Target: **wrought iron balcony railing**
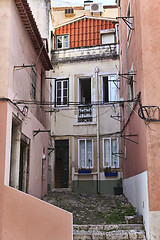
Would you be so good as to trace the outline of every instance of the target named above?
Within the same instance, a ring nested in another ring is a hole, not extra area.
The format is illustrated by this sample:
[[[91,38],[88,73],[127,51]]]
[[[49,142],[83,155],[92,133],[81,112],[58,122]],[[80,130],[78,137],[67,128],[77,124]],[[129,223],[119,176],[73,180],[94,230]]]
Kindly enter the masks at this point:
[[[78,106],[78,122],[92,122],[92,105],[80,105],[82,106]]]

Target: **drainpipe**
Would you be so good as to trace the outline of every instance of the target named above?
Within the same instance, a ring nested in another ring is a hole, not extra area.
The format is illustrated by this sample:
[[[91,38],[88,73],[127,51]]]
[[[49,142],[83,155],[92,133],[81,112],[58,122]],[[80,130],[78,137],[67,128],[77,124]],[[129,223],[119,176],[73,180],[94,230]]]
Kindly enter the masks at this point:
[[[100,132],[99,125],[99,82],[98,77],[99,69],[97,66],[95,69],[95,74],[97,86],[97,106],[96,110],[97,120],[97,192],[99,195],[100,191],[100,181],[99,183],[100,179],[100,147],[99,132]]]

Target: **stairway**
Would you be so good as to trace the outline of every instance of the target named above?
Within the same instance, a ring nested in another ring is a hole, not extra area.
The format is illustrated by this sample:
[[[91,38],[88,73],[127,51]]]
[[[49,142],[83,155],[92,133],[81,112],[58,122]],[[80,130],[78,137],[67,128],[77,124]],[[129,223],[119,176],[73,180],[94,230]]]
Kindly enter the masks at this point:
[[[134,240],[138,239],[141,240],[146,240],[145,235],[143,224],[120,224],[118,225],[74,225],[73,228],[73,239],[76,240],[129,240],[127,239]]]

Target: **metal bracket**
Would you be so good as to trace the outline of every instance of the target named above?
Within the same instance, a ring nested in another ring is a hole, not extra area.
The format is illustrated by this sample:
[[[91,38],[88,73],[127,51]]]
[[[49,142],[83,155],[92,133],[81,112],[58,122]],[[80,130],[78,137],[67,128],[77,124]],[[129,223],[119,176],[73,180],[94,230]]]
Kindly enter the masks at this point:
[[[116,17],[116,19],[122,19],[128,27],[132,30],[133,30],[135,29],[130,26],[133,24],[133,23],[127,20],[131,18],[133,19],[135,17],[131,16],[128,16],[130,17]]]
[[[38,129],[40,130],[34,130],[33,133],[33,137],[35,137],[38,133],[42,132],[46,132],[50,133],[52,131],[50,130],[42,130]]]
[[[14,66],[14,68],[20,68],[17,70],[20,70],[24,68],[32,68],[36,66],[37,65],[24,65],[24,64],[21,66]]]
[[[121,118],[123,117],[118,115],[113,116],[111,115],[109,116],[115,120],[122,122]]]
[[[113,153],[112,151],[112,155],[118,156],[118,157],[123,159],[123,157],[119,156],[125,154],[123,153]]]
[[[117,83],[115,82],[120,82],[120,80],[108,80],[108,82],[113,82],[115,86],[119,89],[121,88],[117,85]]]
[[[134,141],[127,137],[138,137],[138,135],[122,135],[119,137],[121,137],[136,144],[138,144],[138,142]]]
[[[137,74],[134,72],[127,72],[129,73],[119,74],[118,73],[119,76],[128,80],[129,82],[130,78],[128,77],[133,76],[135,76]],[[134,79],[133,82],[136,82]]]
[[[49,155],[56,149],[54,148],[50,148],[52,147],[48,148],[48,150],[50,150],[48,154]]]
[[[138,114],[140,118],[148,122],[159,122],[160,120],[160,107],[156,106],[144,106],[140,105],[140,107],[138,111]]]

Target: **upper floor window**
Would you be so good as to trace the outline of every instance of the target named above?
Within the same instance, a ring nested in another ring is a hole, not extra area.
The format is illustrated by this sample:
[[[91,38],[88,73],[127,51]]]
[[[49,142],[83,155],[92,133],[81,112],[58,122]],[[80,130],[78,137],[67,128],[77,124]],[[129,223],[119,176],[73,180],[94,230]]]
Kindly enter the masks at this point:
[[[65,10],[65,14],[74,14],[74,9],[72,8],[66,8]]]
[[[68,79],[59,79],[61,80],[56,80],[56,84],[55,88],[56,94],[55,93],[56,97],[56,105],[68,105],[69,103],[69,94]]]
[[[117,86],[118,82],[116,80],[116,75],[109,75],[111,76],[107,76],[103,77],[103,102],[117,101],[118,97],[117,98],[118,84]]]
[[[30,94],[33,99],[36,99],[36,69],[33,67],[32,66],[31,73],[31,93]]]
[[[78,156],[79,162],[79,166],[77,167],[82,168],[93,168],[93,140],[91,139],[79,139],[79,152]]]
[[[119,163],[118,150],[119,149],[118,146],[118,138],[107,138],[103,139],[103,166],[106,167],[119,167]]]
[[[57,35],[56,38],[56,48],[58,49],[69,48],[69,35]]]

